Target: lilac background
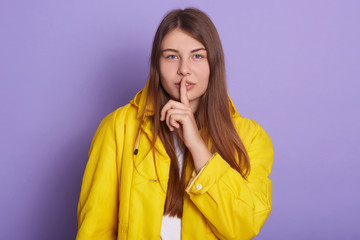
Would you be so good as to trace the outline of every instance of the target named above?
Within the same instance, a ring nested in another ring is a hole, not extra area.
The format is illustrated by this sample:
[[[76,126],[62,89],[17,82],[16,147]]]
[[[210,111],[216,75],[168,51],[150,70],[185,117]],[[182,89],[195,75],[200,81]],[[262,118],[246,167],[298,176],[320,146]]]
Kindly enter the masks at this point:
[[[359,131],[360,119],[359,108],[360,72],[360,2],[355,0],[247,1],[172,0],[138,1],[50,1],[40,0],[28,1],[2,0],[0,4],[0,112],[0,161],[0,239],[74,239],[76,232],[76,208],[91,139],[100,121],[105,115],[128,102],[146,81],[152,39],[160,20],[168,10],[179,7],[196,6],[207,12],[218,28],[226,55],[229,93],[242,116],[256,120],[271,135],[275,151],[275,160],[271,177],[273,181],[273,211],[257,239],[359,239],[360,194]]]

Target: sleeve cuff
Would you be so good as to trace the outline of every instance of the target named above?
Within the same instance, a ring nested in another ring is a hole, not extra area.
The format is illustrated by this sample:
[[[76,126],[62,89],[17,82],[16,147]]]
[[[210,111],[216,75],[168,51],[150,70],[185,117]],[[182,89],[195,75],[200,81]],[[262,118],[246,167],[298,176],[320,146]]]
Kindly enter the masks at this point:
[[[230,165],[216,152],[209,160],[205,166],[201,168],[198,174],[193,169],[192,175],[189,181],[188,185],[185,190],[189,194],[202,194],[206,192],[209,188],[219,180],[230,167]]]

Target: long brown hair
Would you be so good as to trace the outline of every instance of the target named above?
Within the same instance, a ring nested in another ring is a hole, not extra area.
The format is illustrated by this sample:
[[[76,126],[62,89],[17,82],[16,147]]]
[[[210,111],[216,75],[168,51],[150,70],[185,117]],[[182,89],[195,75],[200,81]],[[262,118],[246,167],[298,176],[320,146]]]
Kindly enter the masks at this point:
[[[220,39],[217,31],[214,25],[208,16],[200,10],[193,8],[188,8],[183,10],[177,9],[170,12],[163,19],[158,28],[153,41],[149,78],[149,85],[147,94],[148,98],[146,102],[152,105],[155,114],[152,116],[153,130],[153,148],[156,140],[159,136],[171,160],[170,171],[164,213],[166,215],[182,217],[182,211],[183,197],[185,186],[185,173],[186,161],[184,161],[181,179],[179,176],[179,167],[174,145],[173,135],[168,128],[165,122],[160,122],[160,111],[170,98],[166,91],[162,88],[160,80],[160,67],[159,61],[161,53],[161,43],[166,34],[175,29],[180,29],[188,33],[194,38],[202,43],[205,47],[207,51],[207,56],[210,69],[210,76],[207,90],[201,98],[198,109],[195,115],[199,130],[201,128],[201,136],[206,143],[210,142],[212,153],[217,152],[228,162],[230,166],[238,171],[245,180],[250,170],[249,158],[245,148],[234,126],[231,116],[226,84],[225,67],[224,55]],[[185,157],[189,151],[185,150]]]

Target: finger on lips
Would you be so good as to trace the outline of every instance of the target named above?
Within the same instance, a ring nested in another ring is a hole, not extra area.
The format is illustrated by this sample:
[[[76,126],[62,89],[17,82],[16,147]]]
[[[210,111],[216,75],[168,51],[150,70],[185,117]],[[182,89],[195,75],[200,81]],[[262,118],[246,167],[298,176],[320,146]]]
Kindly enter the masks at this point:
[[[186,77],[182,78],[180,86],[180,101],[187,106],[190,106],[189,101],[187,94],[186,83]]]
[[[186,83],[186,77],[185,77],[181,79],[180,88],[180,102],[172,100],[169,100],[164,106],[161,111],[161,112],[160,120],[162,121],[166,120],[166,123],[171,131],[173,131],[175,127],[176,128],[180,128],[180,123],[179,125],[178,121],[182,122],[181,116],[189,111],[190,104],[189,101],[187,94]]]

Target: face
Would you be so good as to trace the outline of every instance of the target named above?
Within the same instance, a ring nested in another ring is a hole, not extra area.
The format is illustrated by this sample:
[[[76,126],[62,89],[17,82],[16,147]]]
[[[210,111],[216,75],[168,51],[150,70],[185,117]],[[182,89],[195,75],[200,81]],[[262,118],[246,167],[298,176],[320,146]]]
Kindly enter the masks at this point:
[[[209,82],[210,70],[207,56],[207,52],[203,44],[189,35],[189,34],[179,29],[174,29],[165,36],[161,45],[160,68],[160,80],[162,85],[165,90],[173,99],[178,100],[180,99],[180,82],[185,77],[187,84],[187,93],[192,110],[196,111],[200,98],[206,91]]]

